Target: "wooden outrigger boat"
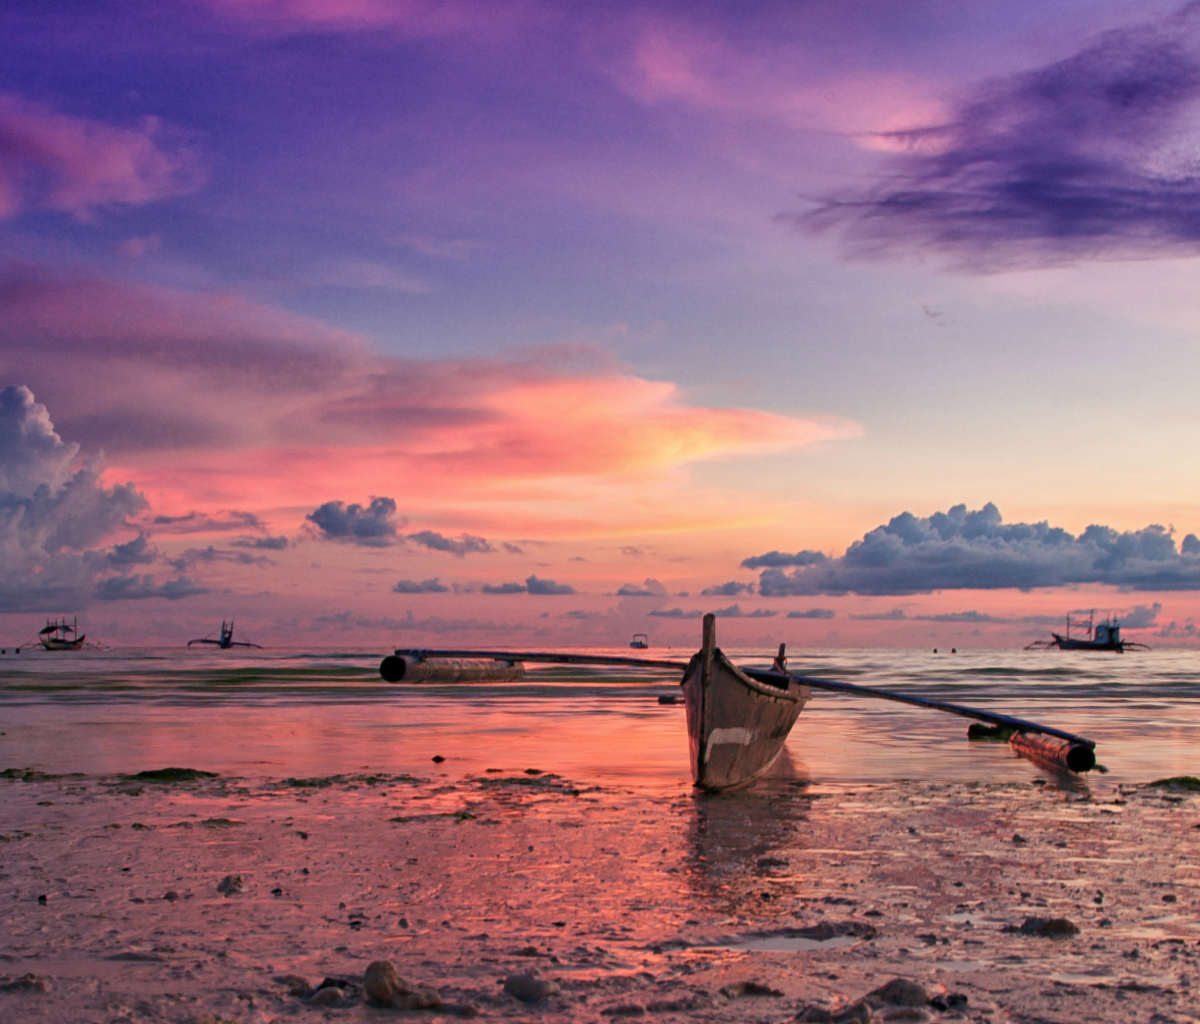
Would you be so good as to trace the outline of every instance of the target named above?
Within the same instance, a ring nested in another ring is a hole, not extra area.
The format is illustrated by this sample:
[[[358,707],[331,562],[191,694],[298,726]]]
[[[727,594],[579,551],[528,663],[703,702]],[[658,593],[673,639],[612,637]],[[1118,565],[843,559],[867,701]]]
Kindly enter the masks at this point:
[[[526,662],[682,669],[692,778],[698,789],[724,791],[747,785],[763,775],[777,759],[813,688],[890,700],[970,718],[993,727],[981,733],[988,738],[1007,738],[1016,753],[1050,769],[1081,773],[1096,767],[1095,742],[1054,728],[1010,716],[859,685],[788,673],[783,644],[769,670],[735,666],[715,645],[715,616],[704,616],[702,648],[687,662],[618,656],[497,651],[398,649],[380,663],[381,676],[387,681],[455,682],[521,678],[515,670]],[[464,675],[463,659],[475,659],[476,668]],[[973,725],[971,736],[981,735]]]
[[[778,757],[792,728],[811,694],[811,688],[785,673],[782,647],[773,667],[777,670],[769,680],[755,679],[736,667],[715,644],[715,616],[709,615],[704,618],[702,647],[687,665],[681,685],[684,690],[692,774],[695,785],[706,790],[722,790],[746,784],[761,776]]]
[[[188,642],[188,647],[198,644],[209,644],[214,645],[221,649],[229,649],[235,647],[243,647],[261,649],[261,645],[249,642],[233,640],[234,621],[230,620],[228,624],[223,620],[221,626],[219,639],[213,639],[210,633],[209,637],[194,639]]]
[[[52,651],[81,651],[87,636],[78,634],[77,625],[77,618],[71,623],[67,623],[64,615],[61,619],[48,620],[47,625],[39,631],[38,638],[45,650]]]
[[[1071,637],[1071,619],[1069,613],[1066,618],[1066,634],[1051,633],[1052,640],[1038,640],[1026,646],[1025,650],[1051,649],[1124,653],[1127,650],[1152,650],[1146,644],[1122,639],[1120,635],[1120,622],[1107,617],[1103,622],[1093,625],[1094,610],[1088,618],[1086,637]]]

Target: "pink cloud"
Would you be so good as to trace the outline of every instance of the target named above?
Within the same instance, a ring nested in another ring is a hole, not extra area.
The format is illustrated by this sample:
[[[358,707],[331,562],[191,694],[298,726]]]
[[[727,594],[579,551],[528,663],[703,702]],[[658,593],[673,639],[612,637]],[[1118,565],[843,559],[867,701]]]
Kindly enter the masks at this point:
[[[208,0],[209,5],[222,14],[267,31],[357,31],[392,28],[418,38],[433,38],[459,34],[488,34],[512,25],[528,11],[527,5],[516,3],[499,5],[462,0]]]
[[[618,84],[630,95],[648,105],[674,103],[710,115],[733,115],[758,121],[780,122],[792,129],[862,136],[862,145],[877,149],[894,144],[876,135],[936,123],[945,112],[924,82],[908,75],[860,72],[835,78],[805,67],[804,55],[791,42],[787,45],[761,41],[736,45],[721,36],[690,24],[662,19],[636,21],[626,61],[613,67]]]
[[[6,379],[27,384],[51,410],[62,435],[107,451],[115,473],[131,476],[147,488],[157,513],[236,507],[254,510],[375,494],[394,495],[406,508],[474,496],[545,508],[570,498],[581,507],[605,508],[619,490],[672,479],[689,463],[790,448],[858,434],[858,425],[832,417],[792,417],[755,410],[693,406],[675,384],[641,378],[596,349],[560,346],[489,359],[421,360],[381,355],[352,335],[227,294],[199,295],[107,282],[51,278],[25,268],[0,278],[0,369]]]
[[[157,120],[149,117],[137,128],[124,128],[56,111],[43,104],[33,103],[15,96],[0,94],[0,216],[10,217],[28,209],[51,209],[87,219],[95,207],[125,204],[141,204],[195,190],[204,179],[197,159],[188,148],[164,141],[164,130]]]

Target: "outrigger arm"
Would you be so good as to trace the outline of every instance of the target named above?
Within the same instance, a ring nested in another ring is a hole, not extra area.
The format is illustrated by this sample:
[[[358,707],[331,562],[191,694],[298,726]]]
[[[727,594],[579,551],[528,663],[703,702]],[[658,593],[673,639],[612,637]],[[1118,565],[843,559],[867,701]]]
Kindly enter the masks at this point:
[[[1038,763],[1076,773],[1089,771],[1096,767],[1095,742],[1071,733],[1023,719],[960,705],[897,693],[877,688],[806,676],[787,671],[782,644],[770,670],[739,667],[744,674],[759,682],[779,686],[782,677],[793,679],[812,688],[889,700],[969,718],[1012,731],[1010,743],[1017,752]],[[563,654],[536,652],[461,650],[397,649],[394,656],[423,659],[460,658],[487,659],[504,662],[535,662],[555,664],[600,665],[661,668],[686,670],[689,663],[672,660],[635,658],[619,656]]]

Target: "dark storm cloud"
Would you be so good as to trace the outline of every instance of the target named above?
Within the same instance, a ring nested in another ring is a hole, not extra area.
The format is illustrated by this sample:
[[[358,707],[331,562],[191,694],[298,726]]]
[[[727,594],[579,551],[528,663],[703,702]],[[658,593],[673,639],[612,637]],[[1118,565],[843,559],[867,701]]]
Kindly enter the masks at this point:
[[[328,501],[306,516],[306,520],[315,525],[324,539],[353,543],[364,546],[379,547],[391,545],[397,541],[396,503],[391,497],[372,497],[366,508],[358,504],[345,505],[342,501]]]
[[[789,611],[786,618],[793,619],[831,619],[835,617],[835,613],[832,609],[816,608],[812,608],[804,611]]]
[[[824,196],[815,210],[785,217],[807,230],[841,229],[853,250],[863,255],[939,250],[964,267],[980,270],[1050,264],[1078,259],[1170,256],[1200,252],[1200,168],[1194,154],[1195,117],[1200,99],[1200,5],[1192,3],[1172,17],[1106,32],[1074,55],[1040,68],[985,82],[959,104],[948,122],[883,137],[908,151],[894,159],[892,176],[871,189]]]
[[[425,530],[408,535],[408,539],[429,549],[453,554],[460,558],[469,553],[489,553],[495,551],[484,538],[463,533],[458,539],[448,538],[434,531]]]
[[[818,564],[826,560],[826,556],[822,552],[807,550],[803,550],[793,554],[789,554],[776,551],[772,551],[763,555],[746,558],[741,563],[742,567],[748,569],[797,567]]]
[[[759,593],[765,597],[826,594],[901,595],[956,589],[1029,589],[1087,584],[1105,584],[1136,591],[1200,590],[1200,556],[1178,552],[1171,533],[1156,524],[1137,531],[1119,532],[1103,525],[1091,525],[1077,537],[1046,522],[1004,524],[996,506],[990,503],[974,512],[961,505],[923,519],[906,512],[870,532],[850,546],[842,557],[791,571],[769,568],[760,574]]]
[[[393,592],[405,594],[436,593],[443,593],[449,591],[448,587],[440,583],[439,579],[435,578],[418,582],[410,580],[400,580],[392,587]]]

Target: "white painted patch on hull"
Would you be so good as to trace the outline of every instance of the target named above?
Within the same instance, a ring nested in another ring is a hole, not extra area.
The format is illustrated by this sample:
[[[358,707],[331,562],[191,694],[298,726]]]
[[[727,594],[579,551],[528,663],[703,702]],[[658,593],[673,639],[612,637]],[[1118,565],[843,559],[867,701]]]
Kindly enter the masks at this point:
[[[729,744],[744,746],[752,742],[756,735],[753,730],[743,727],[713,729],[708,738],[705,760],[710,760],[714,746]]]

